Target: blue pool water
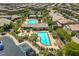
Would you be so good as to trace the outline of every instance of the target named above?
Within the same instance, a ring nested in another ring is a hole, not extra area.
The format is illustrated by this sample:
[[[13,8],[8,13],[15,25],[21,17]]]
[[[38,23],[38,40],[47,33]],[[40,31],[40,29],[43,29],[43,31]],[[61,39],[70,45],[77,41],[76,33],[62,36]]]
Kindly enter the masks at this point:
[[[50,42],[47,32],[39,32],[37,33],[40,38],[41,38],[40,41],[42,44],[47,45],[49,46],[50,44]]]
[[[27,23],[30,24],[37,24],[39,22],[37,20],[33,19],[29,19]]]

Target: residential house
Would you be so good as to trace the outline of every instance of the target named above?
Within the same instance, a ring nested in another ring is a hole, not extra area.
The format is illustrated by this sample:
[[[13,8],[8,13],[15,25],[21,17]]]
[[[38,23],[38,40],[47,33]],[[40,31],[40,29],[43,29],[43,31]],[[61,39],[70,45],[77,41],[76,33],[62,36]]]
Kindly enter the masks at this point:
[[[0,18],[0,26],[4,26],[4,24],[10,24],[11,20],[4,18]]]

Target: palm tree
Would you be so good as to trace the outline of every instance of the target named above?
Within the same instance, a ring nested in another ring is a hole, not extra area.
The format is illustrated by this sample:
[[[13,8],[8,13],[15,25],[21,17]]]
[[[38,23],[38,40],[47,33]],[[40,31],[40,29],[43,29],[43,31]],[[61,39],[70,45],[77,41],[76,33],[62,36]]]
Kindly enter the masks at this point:
[[[4,28],[2,26],[0,29],[0,33],[4,32]]]
[[[63,49],[59,49],[58,51],[57,49],[57,55],[59,56],[63,56]]]
[[[5,31],[9,30],[9,24],[4,24],[3,28],[4,28]]]
[[[26,35],[22,38],[25,40],[29,40],[29,35]]]
[[[42,54],[44,54],[44,56],[49,56],[49,51],[50,50],[47,49],[43,50]]]
[[[31,34],[30,40],[34,42],[38,41],[37,40],[37,36],[38,38],[37,34]]]
[[[19,42],[23,42],[24,40],[23,41],[22,36],[18,36],[18,38],[17,38]]]

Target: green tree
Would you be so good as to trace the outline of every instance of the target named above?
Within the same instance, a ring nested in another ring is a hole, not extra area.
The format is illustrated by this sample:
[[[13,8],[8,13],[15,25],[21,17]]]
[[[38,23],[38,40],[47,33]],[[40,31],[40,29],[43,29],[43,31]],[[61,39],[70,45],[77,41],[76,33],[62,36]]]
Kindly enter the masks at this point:
[[[0,33],[4,32],[4,28],[2,26],[0,29]]]
[[[23,42],[24,40],[22,36],[18,36],[17,39],[19,42]]]
[[[45,50],[41,50],[40,53],[41,54],[43,54],[45,56],[49,56],[49,50],[47,49],[43,49]]]
[[[24,40],[29,40],[29,35],[26,35],[24,36],[23,37]]]
[[[9,26],[9,24],[4,24],[3,29],[4,27],[4,31],[6,31],[10,29]]]
[[[76,43],[72,41],[71,42],[67,44],[64,48],[65,55],[70,56],[79,56],[79,44]]]
[[[53,22],[51,17],[48,17],[47,20],[48,25],[51,26],[52,26]]]
[[[71,36],[75,36],[76,34],[76,32],[71,32]]]
[[[54,31],[52,31],[52,36],[54,39],[58,38],[57,33]]]
[[[37,39],[37,36],[38,38],[37,34],[33,33],[35,34],[31,34],[31,38],[30,36],[31,41],[35,41],[36,43]]]
[[[12,22],[10,22],[9,27],[10,29],[14,27],[14,23]]]
[[[58,49],[57,52],[58,57],[59,56],[63,56],[63,49]]]
[[[63,29],[60,28],[56,29],[56,33],[57,32],[60,38],[61,35],[65,40],[69,42],[70,40],[71,42],[71,36]]]
[[[52,32],[52,28],[53,27],[49,26],[49,32]]]

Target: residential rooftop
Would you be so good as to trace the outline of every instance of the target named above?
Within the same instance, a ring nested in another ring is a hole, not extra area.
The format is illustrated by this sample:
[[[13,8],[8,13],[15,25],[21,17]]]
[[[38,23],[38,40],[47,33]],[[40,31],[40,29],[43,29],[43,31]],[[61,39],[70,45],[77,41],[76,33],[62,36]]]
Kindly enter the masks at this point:
[[[68,25],[72,31],[79,31],[79,24],[71,24],[69,25]]]
[[[53,14],[53,21],[57,21],[61,23],[62,24],[63,24],[70,23],[68,22],[74,23],[74,21],[69,19],[64,18],[61,14],[57,13],[55,14]]]
[[[5,24],[10,24],[11,20],[4,18],[0,18],[0,26],[3,26]]]
[[[0,18],[6,18],[12,20],[17,19],[15,18],[20,18],[22,16],[14,15],[0,15]]]
[[[41,24],[36,24],[32,25],[28,24],[24,24],[24,27],[28,27],[39,28],[48,28],[48,24],[46,23],[39,23]]]

